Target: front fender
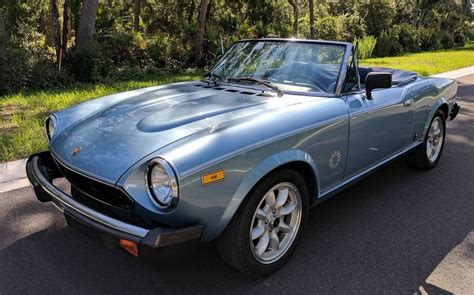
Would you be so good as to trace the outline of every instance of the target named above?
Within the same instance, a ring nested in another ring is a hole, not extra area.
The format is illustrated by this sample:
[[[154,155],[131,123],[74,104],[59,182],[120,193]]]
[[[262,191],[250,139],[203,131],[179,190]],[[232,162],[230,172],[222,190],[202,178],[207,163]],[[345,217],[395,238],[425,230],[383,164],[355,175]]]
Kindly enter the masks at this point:
[[[310,166],[316,179],[315,184],[315,198],[319,193],[319,173],[315,161],[309,154],[302,150],[295,149],[291,150],[286,150],[274,154],[262,161],[249,171],[233,194],[232,199],[222,216],[221,220],[219,224],[223,225],[221,231],[215,236],[218,236],[226,227],[252,188],[265,176],[272,171],[286,164],[293,162],[304,162]]]

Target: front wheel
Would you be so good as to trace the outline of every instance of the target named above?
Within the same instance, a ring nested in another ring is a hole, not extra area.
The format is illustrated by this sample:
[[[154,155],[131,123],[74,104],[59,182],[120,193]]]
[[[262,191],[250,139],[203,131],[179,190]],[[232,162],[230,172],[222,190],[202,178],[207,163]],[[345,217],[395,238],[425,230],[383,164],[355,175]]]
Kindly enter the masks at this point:
[[[294,170],[285,169],[276,172],[264,178],[251,192],[224,232],[217,240],[217,248],[225,261],[245,274],[255,277],[259,277],[267,275],[283,266],[292,254],[300,237],[301,231],[306,221],[308,208],[308,191],[304,179]]]
[[[444,113],[439,109],[432,120],[424,141],[421,145],[416,148],[412,153],[408,155],[407,160],[408,164],[413,167],[420,169],[426,170],[434,168],[440,159],[443,149],[445,140],[446,126],[446,119]]]

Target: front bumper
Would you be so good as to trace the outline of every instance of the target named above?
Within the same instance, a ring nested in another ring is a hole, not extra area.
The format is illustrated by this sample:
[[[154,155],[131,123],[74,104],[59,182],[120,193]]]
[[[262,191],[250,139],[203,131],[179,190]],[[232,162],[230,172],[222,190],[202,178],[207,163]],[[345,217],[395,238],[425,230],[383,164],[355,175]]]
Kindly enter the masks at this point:
[[[457,101],[456,99],[453,104],[451,112],[450,111],[449,118],[450,120],[454,120],[458,114],[460,110],[460,106],[458,102]]]
[[[117,239],[123,239],[135,242],[139,247],[141,252],[149,252],[150,249],[160,248],[180,244],[187,244],[199,241],[204,229],[204,225],[199,225],[183,228],[161,228],[147,229],[112,218],[102,213],[92,209],[78,202],[58,188],[53,183],[53,179],[62,177],[49,151],[31,155],[27,162],[26,169],[28,178],[33,188],[38,199],[43,202],[52,201],[55,206],[64,213],[68,222],[71,218],[89,228]],[[73,226],[74,223],[67,222]]]

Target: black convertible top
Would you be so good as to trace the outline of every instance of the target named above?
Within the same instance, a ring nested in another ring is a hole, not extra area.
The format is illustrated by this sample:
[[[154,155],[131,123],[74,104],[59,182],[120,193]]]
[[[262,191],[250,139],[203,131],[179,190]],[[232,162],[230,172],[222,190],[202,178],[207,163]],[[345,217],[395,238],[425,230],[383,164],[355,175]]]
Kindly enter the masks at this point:
[[[418,77],[417,73],[413,72],[387,68],[379,67],[359,67],[359,73],[361,84],[365,84],[365,80],[368,73],[373,72],[387,72],[392,74],[392,83],[393,85],[397,85],[405,83],[409,81],[414,80]]]

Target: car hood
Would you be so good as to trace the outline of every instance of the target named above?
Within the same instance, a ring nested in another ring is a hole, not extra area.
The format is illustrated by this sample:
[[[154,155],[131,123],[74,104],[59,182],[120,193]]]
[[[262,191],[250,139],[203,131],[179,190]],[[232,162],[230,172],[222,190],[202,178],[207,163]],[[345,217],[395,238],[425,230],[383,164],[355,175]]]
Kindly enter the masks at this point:
[[[209,133],[221,125],[245,117],[254,118],[263,112],[301,102],[293,96],[290,100],[286,95],[281,98],[273,96],[269,97],[258,91],[227,87],[209,88],[203,83],[190,83],[173,87],[166,87],[142,93],[112,104],[98,111],[79,120],[55,136],[50,144],[51,151],[65,164],[76,170],[110,183],[115,183],[125,171],[138,161],[149,154],[163,147],[183,138],[199,132]],[[61,116],[58,123],[61,124]]]

